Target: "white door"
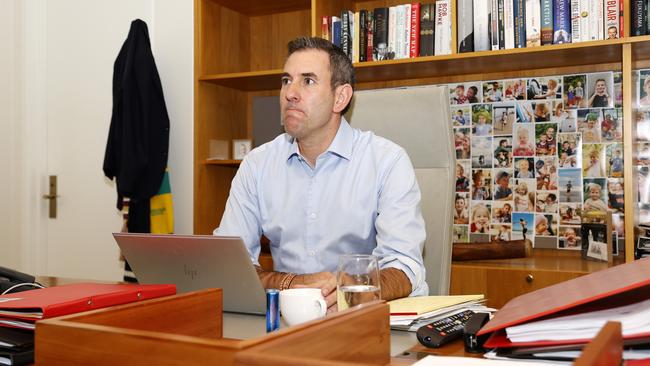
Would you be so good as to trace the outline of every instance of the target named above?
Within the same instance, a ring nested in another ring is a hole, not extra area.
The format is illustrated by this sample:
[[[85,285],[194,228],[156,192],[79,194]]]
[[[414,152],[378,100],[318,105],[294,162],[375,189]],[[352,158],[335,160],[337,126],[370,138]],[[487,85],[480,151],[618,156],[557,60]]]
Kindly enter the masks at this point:
[[[122,220],[116,208],[116,195],[115,184],[104,177],[102,167],[112,108],[112,85],[113,63],[128,33],[131,21],[139,17],[149,24],[152,2],[148,0],[91,1],[83,0],[58,0],[54,2],[40,2],[45,8],[45,72],[47,147],[46,152],[47,174],[41,178],[41,188],[47,188],[47,175],[56,175],[58,183],[57,218],[48,218],[48,200],[42,199],[42,216],[46,229],[44,245],[37,254],[44,273],[63,277],[114,280],[121,279],[124,270],[118,259],[120,253],[110,233],[120,231]]]

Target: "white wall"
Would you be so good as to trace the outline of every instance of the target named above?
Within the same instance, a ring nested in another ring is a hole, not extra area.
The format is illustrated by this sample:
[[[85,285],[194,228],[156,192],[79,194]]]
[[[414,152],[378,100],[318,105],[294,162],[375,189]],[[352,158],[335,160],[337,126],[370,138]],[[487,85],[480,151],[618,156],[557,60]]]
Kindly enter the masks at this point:
[[[63,132],[37,128],[65,119],[68,115],[85,125],[75,131],[63,131],[69,134],[71,143],[83,140],[71,134],[78,133],[94,145],[92,162],[87,167],[89,184],[104,186],[102,190],[111,190],[110,202],[72,214],[72,218],[93,215],[95,210],[102,210],[103,214],[115,217],[115,188],[101,179],[101,164],[110,120],[112,64],[128,32],[130,21],[138,17],[148,22],[154,54],[162,82],[171,123],[169,164],[174,202],[177,233],[192,233],[193,222],[193,1],[155,0],[123,1],[69,0],[54,3],[41,0],[0,0],[0,157],[0,265],[38,274],[61,275],[60,269],[75,261],[87,261],[74,276],[111,279],[98,267],[117,258],[111,254],[106,256],[106,246],[115,244],[87,242],[80,246],[53,250],[42,243],[49,241],[47,225],[38,225],[39,220],[44,221],[47,206],[40,196],[45,192],[48,171],[53,174],[70,168],[65,159],[59,162],[43,153],[48,150],[42,146]],[[76,66],[75,62],[91,59],[98,54],[102,55],[96,75]],[[84,31],[105,35],[90,43],[84,37]],[[59,46],[63,44],[66,50],[48,48],[48,37]],[[82,86],[81,90],[71,91],[65,80]],[[112,222],[105,234],[119,230]],[[71,32],[70,43],[66,44],[65,32]],[[100,255],[91,259],[93,246]],[[73,98],[81,103],[71,102],[66,98]],[[75,259],[77,251],[85,254]],[[84,197],[76,191],[74,197]],[[69,66],[64,59],[69,56]],[[74,77],[66,80],[66,74]]]
[[[15,4],[13,0],[0,0],[0,87],[0,127],[0,266],[14,266],[18,261],[20,248],[16,245],[18,238],[18,232],[14,221],[16,205],[15,198],[17,167],[15,150],[16,130],[14,122],[16,117],[15,78],[16,37],[15,32]]]

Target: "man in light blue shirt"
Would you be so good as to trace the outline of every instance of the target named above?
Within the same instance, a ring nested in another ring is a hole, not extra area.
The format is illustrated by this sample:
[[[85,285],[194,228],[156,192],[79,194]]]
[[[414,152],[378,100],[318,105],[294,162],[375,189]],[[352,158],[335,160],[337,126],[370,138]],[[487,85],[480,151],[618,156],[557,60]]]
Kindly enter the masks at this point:
[[[265,288],[320,287],[331,311],[336,309],[336,270],[340,254],[373,254],[379,257],[382,298],[388,300],[404,296],[428,294],[422,255],[426,231],[420,208],[420,192],[411,162],[405,150],[389,140],[352,128],[342,116],[347,109],[353,95],[354,71],[349,59],[340,49],[320,38],[301,37],[289,43],[289,55],[285,63],[280,96],[282,119],[286,133],[255,149],[246,156],[234,179],[221,223],[214,235],[242,236]],[[263,271],[259,266],[260,238],[263,234],[269,239],[274,265],[274,272]]]

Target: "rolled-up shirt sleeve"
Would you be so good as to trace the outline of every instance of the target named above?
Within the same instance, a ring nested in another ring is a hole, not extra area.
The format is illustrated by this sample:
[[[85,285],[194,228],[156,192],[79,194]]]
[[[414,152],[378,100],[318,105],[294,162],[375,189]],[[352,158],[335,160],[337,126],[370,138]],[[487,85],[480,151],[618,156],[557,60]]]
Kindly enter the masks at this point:
[[[249,154],[242,162],[232,182],[229,197],[226,204],[224,213],[219,227],[214,230],[213,235],[232,236],[238,236],[242,238],[246,246],[252,261],[255,265],[259,265],[260,243],[260,238],[262,234],[260,221],[259,206],[256,188],[256,179]]]
[[[394,164],[383,179],[382,187],[379,193],[378,211],[375,225],[377,233],[377,246],[372,253],[380,258],[380,268],[394,268],[402,270],[410,280],[413,289],[409,296],[428,296],[428,286],[425,280],[425,269],[422,254],[426,234],[424,220],[421,213],[420,202],[421,196],[411,161],[404,150],[400,149],[395,157]]]

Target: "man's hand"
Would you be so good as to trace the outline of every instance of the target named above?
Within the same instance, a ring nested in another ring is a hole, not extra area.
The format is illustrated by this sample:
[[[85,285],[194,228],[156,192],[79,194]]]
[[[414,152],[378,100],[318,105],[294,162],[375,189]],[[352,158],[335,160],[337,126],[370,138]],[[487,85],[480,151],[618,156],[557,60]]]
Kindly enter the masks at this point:
[[[331,272],[319,272],[317,273],[305,274],[296,276],[291,283],[291,288],[303,288],[307,287],[314,288],[320,288],[328,307],[327,313],[337,312],[337,297],[336,290],[337,284],[336,275]]]

